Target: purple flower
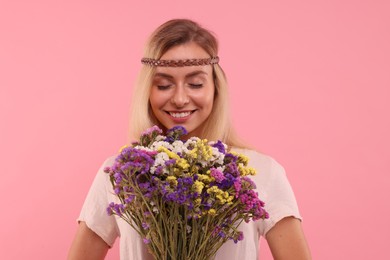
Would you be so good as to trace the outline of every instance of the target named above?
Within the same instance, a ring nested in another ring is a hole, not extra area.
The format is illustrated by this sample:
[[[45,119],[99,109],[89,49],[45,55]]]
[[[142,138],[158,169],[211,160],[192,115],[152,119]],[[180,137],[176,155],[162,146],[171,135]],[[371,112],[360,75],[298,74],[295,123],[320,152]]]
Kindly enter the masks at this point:
[[[147,230],[148,228],[149,230],[149,226],[150,227],[148,223],[144,222],[142,222],[142,225],[143,229]]]
[[[221,232],[221,227],[220,226],[216,226],[213,231],[212,234],[212,236],[217,236],[215,235],[219,234],[220,230]]]
[[[112,201],[107,209],[107,211],[108,215],[117,214],[115,215],[121,216],[122,216],[122,215],[124,211],[124,205],[122,204],[117,204],[113,202]]]
[[[131,195],[126,198],[125,199],[125,203],[128,204],[132,202],[134,200],[135,196],[136,195]]]
[[[167,130],[166,135],[169,136],[174,133],[181,134],[179,135],[184,135],[188,134],[187,129],[186,131],[185,127],[181,126],[176,126],[172,127],[173,128]]]
[[[240,179],[236,179],[236,181],[234,181],[233,185],[236,192],[235,198],[236,197],[237,199],[241,190],[241,181]]]
[[[152,198],[152,194],[153,195],[151,192],[147,192],[146,194],[145,192],[143,196],[146,198]]]
[[[268,218],[268,214],[263,207],[265,206],[264,202],[259,199],[257,195],[259,195],[253,190],[248,190],[243,193],[239,195],[239,199],[244,206],[243,211],[244,209],[244,212],[249,213],[253,216],[252,217],[253,220],[257,220],[263,218]],[[248,222],[250,218],[246,218],[245,221]]]
[[[190,177],[186,178],[179,178],[179,180],[182,180],[183,184],[187,186],[191,186],[194,182],[192,178],[193,177]]]
[[[226,153],[224,144],[219,140],[211,146],[213,146],[213,147],[217,148],[219,152],[224,154]]]
[[[121,183],[121,182],[123,178],[123,176],[121,172],[115,172],[113,176],[115,179],[115,183],[117,184]]]
[[[114,202],[111,202],[107,208],[106,210],[108,215],[110,216],[113,215],[113,210],[112,209],[115,204]]]
[[[165,162],[166,167],[167,166],[174,165],[176,163],[176,159],[171,159],[166,161]]]
[[[154,163],[154,161],[151,154],[146,151],[137,149],[135,148],[129,147],[122,150],[122,152],[116,159],[117,164],[113,165],[116,167],[112,170],[115,172],[132,173],[138,172],[143,173],[148,173],[150,168]]]
[[[225,165],[225,169],[224,171],[225,175],[228,173],[235,177],[238,177],[239,175],[239,173],[237,165],[235,162],[230,162],[232,163],[229,163]]]
[[[238,157],[233,155],[234,154],[228,153],[226,153],[224,158],[225,164],[232,163],[230,162],[236,163],[238,159]]]
[[[232,239],[233,239],[234,243],[238,243],[236,242],[241,241],[244,239],[244,235],[243,232],[240,231],[234,235]]]
[[[222,181],[226,179],[222,172],[214,168],[212,168],[211,171],[210,175],[215,178],[215,179],[217,183],[221,183]]]
[[[138,184],[140,189],[143,190],[148,190],[146,189],[150,188],[150,183],[148,182],[143,182],[145,183],[140,183]]]
[[[162,166],[158,166],[155,171],[155,173],[154,171],[155,175],[161,175],[163,173],[164,167]]]
[[[233,175],[229,173],[225,173],[224,177],[225,177],[217,186],[219,187],[217,188],[224,189],[228,189],[233,186],[233,184],[236,180],[236,179]]]
[[[140,135],[143,136],[147,136],[153,134],[161,134],[162,132],[162,131],[158,126],[154,125],[153,127],[149,128]]]
[[[246,176],[245,176],[241,178],[242,184],[242,186],[245,190],[254,189],[256,188],[256,184],[252,181],[252,179]]]
[[[153,234],[148,234],[149,230],[159,229],[159,223],[151,222],[155,216],[165,214],[173,224],[183,220],[187,217],[187,225],[192,225],[193,231],[200,232],[204,231],[204,225],[199,225],[198,231],[195,225],[191,224],[207,217],[208,229],[212,234],[213,240],[225,241],[231,238],[235,243],[243,239],[243,233],[236,229],[237,217],[245,221],[249,221],[269,217],[264,208],[264,203],[257,196],[254,183],[250,178],[241,176],[238,170],[238,156],[227,152],[226,145],[220,141],[210,143],[214,152],[218,149],[219,153],[224,154],[223,162],[219,161],[205,165],[201,157],[204,149],[198,149],[198,158],[189,157],[187,151],[197,147],[191,140],[186,149],[176,149],[184,152],[176,154],[190,164],[188,171],[175,166],[177,159],[170,159],[164,162],[157,158],[158,151],[157,146],[153,145],[156,141],[164,140],[171,143],[177,141],[174,146],[187,145],[180,141],[187,132],[183,126],[176,126],[168,130],[165,136],[160,135],[163,131],[155,125],[143,133],[137,145],[123,148],[111,167],[104,167],[104,171],[108,173],[118,203],[111,202],[107,208],[107,215],[117,215],[129,223],[136,225],[143,234],[142,239],[145,244],[154,243]],[[221,204],[215,194],[207,189],[213,187],[236,197],[229,197],[233,203]],[[194,183],[200,179],[205,184],[201,193]],[[201,179],[199,174],[206,174],[207,170],[213,181]],[[228,215],[213,215],[211,209],[226,213]],[[178,213],[180,218],[175,219]]]
[[[226,235],[225,232],[221,231],[218,233],[219,236],[223,238],[227,236]]]
[[[181,136],[186,135],[188,134],[187,130],[182,126],[176,126],[172,128],[167,130],[166,135],[166,139],[164,140],[170,143],[172,143],[176,140],[179,140]]]

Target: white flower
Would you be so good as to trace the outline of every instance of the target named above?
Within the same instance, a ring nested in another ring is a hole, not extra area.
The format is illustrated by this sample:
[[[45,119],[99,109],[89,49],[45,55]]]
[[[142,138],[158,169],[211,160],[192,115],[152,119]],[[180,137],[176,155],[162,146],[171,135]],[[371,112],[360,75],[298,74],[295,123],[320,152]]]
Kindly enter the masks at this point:
[[[217,171],[224,172],[225,168],[224,164],[223,166],[220,166],[215,169],[219,170]]]
[[[159,147],[164,147],[170,150],[174,149],[173,148],[173,146],[169,143],[165,141],[156,141],[152,143],[151,148],[152,149],[156,151],[157,151]]]
[[[139,145],[138,145],[134,147],[136,149],[146,151],[150,151],[148,152],[154,151],[154,150],[148,147],[143,146]]]
[[[224,156],[225,156],[223,153],[219,152],[219,151],[216,147],[212,147],[212,159],[209,161],[213,161],[216,164],[223,165],[224,160]]]
[[[167,173],[167,170],[165,168],[165,162],[169,160],[169,156],[165,152],[161,152],[156,155],[155,160],[153,165],[150,169],[151,173],[154,174],[158,166],[163,166],[163,173]]]
[[[198,140],[201,140],[197,137],[192,137],[188,139],[184,144],[184,145],[187,149],[189,146],[194,147],[196,144]]]
[[[177,140],[172,143],[173,148],[172,151],[173,152],[177,154],[184,154],[188,153],[188,149],[187,148],[182,141],[178,140]]]
[[[156,135],[155,142],[157,141],[161,141],[165,140],[166,137],[162,135],[158,135],[157,137]]]
[[[191,233],[192,229],[192,227],[188,225],[186,225],[187,233]]]

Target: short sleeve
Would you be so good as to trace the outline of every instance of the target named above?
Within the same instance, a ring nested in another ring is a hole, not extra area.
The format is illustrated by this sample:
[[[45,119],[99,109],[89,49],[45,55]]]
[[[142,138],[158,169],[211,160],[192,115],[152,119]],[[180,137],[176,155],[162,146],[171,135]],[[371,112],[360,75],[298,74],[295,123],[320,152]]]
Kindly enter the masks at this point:
[[[107,166],[111,166],[114,161],[114,157],[109,157],[103,164],[98,171],[96,176],[88,193],[85,201],[82,208],[78,221],[84,221],[88,227],[98,235],[111,247],[112,247],[119,233],[117,224],[114,216],[109,216],[106,210],[111,200],[112,191],[111,184],[109,180],[109,175],[102,170]]]
[[[265,203],[265,208],[269,214],[269,219],[260,222],[260,233],[263,237],[277,222],[286,217],[290,217],[291,216],[296,218],[302,220],[294,194],[291,186],[287,178],[284,168],[277,162],[269,156],[269,163],[267,163],[268,169],[266,180],[261,186],[262,191],[259,192],[265,197],[263,199]]]

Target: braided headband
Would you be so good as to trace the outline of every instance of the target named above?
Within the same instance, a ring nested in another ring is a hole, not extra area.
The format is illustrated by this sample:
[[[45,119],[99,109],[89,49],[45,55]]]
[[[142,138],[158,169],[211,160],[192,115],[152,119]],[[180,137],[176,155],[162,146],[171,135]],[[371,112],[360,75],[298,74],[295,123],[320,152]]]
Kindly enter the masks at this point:
[[[201,59],[194,59],[174,60],[159,60],[148,58],[142,58],[141,61],[142,64],[151,66],[168,67],[174,67],[195,66],[201,66],[213,64],[218,64],[219,60],[218,56],[209,58]]]

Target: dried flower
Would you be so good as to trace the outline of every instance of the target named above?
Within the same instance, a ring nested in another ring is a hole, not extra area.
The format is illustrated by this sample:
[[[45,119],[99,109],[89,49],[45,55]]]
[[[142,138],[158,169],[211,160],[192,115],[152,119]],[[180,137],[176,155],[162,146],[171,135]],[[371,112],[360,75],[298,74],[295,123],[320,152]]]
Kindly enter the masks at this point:
[[[254,190],[256,186],[248,176],[255,174],[255,170],[248,166],[248,158],[242,155],[234,153],[229,153],[226,145],[220,141],[210,142],[194,137],[182,142],[181,137],[187,133],[184,127],[178,126],[168,130],[164,137],[160,128],[155,126],[143,132],[139,142],[133,143],[131,147],[123,146],[113,165],[104,169],[110,176],[114,192],[119,199],[121,203],[109,203],[107,210],[108,214],[120,216],[137,231],[153,256],[158,260],[199,259],[212,259],[221,245],[230,239],[236,243],[243,239],[243,233],[237,229],[241,222],[268,218],[268,214],[264,209],[264,205]]]

